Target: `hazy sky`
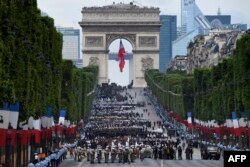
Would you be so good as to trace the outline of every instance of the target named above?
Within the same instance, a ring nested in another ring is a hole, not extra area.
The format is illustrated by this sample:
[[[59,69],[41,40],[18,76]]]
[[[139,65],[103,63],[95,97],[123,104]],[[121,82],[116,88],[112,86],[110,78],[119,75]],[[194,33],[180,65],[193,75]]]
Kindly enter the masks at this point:
[[[38,7],[45,12],[55,19],[55,24],[63,26],[70,26],[74,27],[79,28],[78,22],[81,20],[81,11],[82,7],[86,6],[90,7],[91,6],[98,6],[109,5],[114,2],[118,3],[121,2],[128,3],[133,0],[38,0]],[[250,4],[250,0],[196,0],[197,5],[199,6],[204,15],[209,14],[211,15],[216,14],[220,5],[222,15],[223,14],[228,14],[232,15],[232,23],[247,23],[249,28],[250,22],[250,17],[249,12]],[[180,15],[181,11],[180,4],[181,0],[136,0],[137,3],[143,6],[149,6],[159,7],[161,11],[161,15],[162,14],[178,15],[178,24],[180,24]]]
[[[80,28],[78,22],[81,21],[82,17],[81,13],[82,7],[87,6],[87,7],[109,5],[113,3],[113,2],[117,3],[124,2],[122,3],[128,3],[134,0],[38,0],[38,7],[43,11],[47,13],[50,17],[54,18],[55,24],[57,26]],[[201,10],[205,15],[216,15],[219,6],[221,10],[221,14],[231,15],[231,23],[244,23],[248,24],[248,29],[250,26],[250,16],[249,12],[250,8],[250,0],[196,0],[197,4]],[[139,6],[155,7],[159,7],[162,14],[173,15],[177,15],[178,27],[180,24],[181,4],[181,0],[136,0],[135,4]],[[111,81],[117,82],[123,85],[127,85],[129,81],[128,80],[129,73],[128,68],[128,62],[126,62],[124,71],[123,73],[119,73],[118,62],[114,61],[109,61],[109,74]],[[113,52],[117,52],[119,48],[119,41],[115,41],[109,49]],[[126,51],[130,51],[132,46],[128,44],[125,47]]]

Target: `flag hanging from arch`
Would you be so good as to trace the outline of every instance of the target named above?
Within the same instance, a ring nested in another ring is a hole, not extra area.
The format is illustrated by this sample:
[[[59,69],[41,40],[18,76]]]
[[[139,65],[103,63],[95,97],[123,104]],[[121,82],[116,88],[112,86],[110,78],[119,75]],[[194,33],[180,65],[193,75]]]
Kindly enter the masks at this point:
[[[120,45],[118,55],[119,60],[119,64],[120,72],[123,72],[123,69],[125,65],[125,58],[124,60],[125,53],[125,49],[123,45],[122,40],[120,40]]]

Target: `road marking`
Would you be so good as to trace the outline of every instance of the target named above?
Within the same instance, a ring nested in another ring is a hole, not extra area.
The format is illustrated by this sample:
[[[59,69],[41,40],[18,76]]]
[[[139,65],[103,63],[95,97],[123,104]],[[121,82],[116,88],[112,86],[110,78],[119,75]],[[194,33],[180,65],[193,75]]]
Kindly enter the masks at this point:
[[[161,160],[161,167],[163,167],[163,160]]]
[[[86,158],[84,158],[82,162],[80,164],[79,163],[77,167],[79,167],[83,166],[83,164],[86,160]]]

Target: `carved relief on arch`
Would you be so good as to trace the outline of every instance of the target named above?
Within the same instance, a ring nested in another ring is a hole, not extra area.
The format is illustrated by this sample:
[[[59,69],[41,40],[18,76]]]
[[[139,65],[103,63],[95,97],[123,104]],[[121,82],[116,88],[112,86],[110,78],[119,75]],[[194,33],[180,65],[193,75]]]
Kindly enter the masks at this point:
[[[99,58],[97,57],[90,57],[89,60],[89,65],[99,65]]]
[[[141,58],[142,66],[141,70],[144,72],[145,70],[149,69],[153,69],[153,65],[154,61],[152,58],[148,57],[146,58]]]
[[[101,36],[86,36],[85,39],[85,46],[88,47],[102,47],[103,45],[103,37]]]
[[[106,34],[106,44],[107,50],[108,48],[113,41],[117,39],[122,38],[128,40],[131,44],[134,49],[136,47],[134,47],[136,44],[136,35],[134,34]]]
[[[157,37],[155,36],[140,36],[139,39],[139,46],[142,47],[156,47],[157,45]]]

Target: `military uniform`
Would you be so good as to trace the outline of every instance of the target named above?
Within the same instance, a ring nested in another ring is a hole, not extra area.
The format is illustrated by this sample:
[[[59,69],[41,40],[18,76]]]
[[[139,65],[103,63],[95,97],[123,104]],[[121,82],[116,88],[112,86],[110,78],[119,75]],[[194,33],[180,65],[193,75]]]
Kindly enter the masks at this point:
[[[105,163],[108,163],[109,155],[109,151],[107,147],[104,153],[105,161]]]

